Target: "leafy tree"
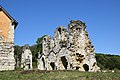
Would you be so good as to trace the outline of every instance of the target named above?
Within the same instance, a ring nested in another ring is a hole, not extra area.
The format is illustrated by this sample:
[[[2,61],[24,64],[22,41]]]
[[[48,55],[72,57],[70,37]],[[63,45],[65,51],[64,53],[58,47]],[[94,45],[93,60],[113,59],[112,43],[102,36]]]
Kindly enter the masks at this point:
[[[120,56],[116,55],[104,54],[98,54],[97,52],[96,57],[97,63],[100,68],[103,69],[110,69],[108,70],[119,69],[120,71]]]
[[[18,45],[15,45],[14,48],[14,55],[16,63],[16,67],[20,67],[21,57],[22,51],[22,47]]]
[[[43,39],[46,35],[43,36],[37,39],[36,44],[30,47],[30,48],[32,52],[32,57],[33,55],[32,59],[33,57],[33,67],[37,67],[37,63],[38,53],[42,52],[42,41]]]

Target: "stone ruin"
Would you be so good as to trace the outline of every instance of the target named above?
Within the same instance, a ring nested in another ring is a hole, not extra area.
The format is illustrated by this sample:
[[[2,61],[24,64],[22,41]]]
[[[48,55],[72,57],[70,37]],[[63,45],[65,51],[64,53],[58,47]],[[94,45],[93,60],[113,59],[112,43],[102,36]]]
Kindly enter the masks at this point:
[[[23,46],[23,50],[21,58],[21,68],[23,68],[25,70],[31,70],[32,68],[32,53],[30,49],[28,44],[27,44]]]
[[[93,72],[94,71],[98,71],[100,69],[97,65],[97,64],[94,51],[94,47],[88,36],[88,32],[86,30],[86,25],[82,21],[76,20],[71,20],[69,25],[68,23],[68,29],[67,29],[62,26],[59,27],[55,30],[54,37],[46,36],[43,38],[42,43],[42,53],[39,53],[38,60],[38,69],[41,70],[74,70],[85,71],[89,71]]]

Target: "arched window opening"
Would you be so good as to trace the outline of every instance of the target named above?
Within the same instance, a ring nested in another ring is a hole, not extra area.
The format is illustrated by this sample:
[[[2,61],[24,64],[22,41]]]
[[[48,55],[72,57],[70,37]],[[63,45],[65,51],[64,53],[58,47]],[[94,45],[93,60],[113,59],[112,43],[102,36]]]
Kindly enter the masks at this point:
[[[85,71],[89,71],[89,66],[86,64],[83,65]]]
[[[45,68],[45,62],[44,58],[42,58],[43,66],[44,70]]]
[[[52,70],[55,70],[55,63],[53,62],[51,62],[50,65],[52,68]]]
[[[64,55],[62,58],[61,56],[61,60],[63,65],[66,70],[67,68],[68,63],[66,58],[65,57]]]

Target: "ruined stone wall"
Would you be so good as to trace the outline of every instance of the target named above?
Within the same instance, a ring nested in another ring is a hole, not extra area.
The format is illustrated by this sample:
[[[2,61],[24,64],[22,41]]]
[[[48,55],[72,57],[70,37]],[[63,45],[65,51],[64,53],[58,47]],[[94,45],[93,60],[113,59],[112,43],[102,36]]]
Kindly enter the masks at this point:
[[[42,45],[43,48],[42,53],[39,54],[38,65],[38,69],[43,70],[72,70],[89,71],[95,71],[99,70],[99,68],[96,61],[94,51],[94,45],[93,47],[92,43],[88,37],[88,32],[87,34],[85,23],[82,22],[78,20],[74,21],[70,21],[70,24],[68,24],[68,29],[67,29],[62,26],[58,27],[55,31],[54,36],[54,38],[50,37],[51,36],[46,36],[43,38]]]
[[[31,70],[32,68],[32,53],[30,49],[28,44],[24,45],[22,54],[21,59],[21,68],[23,68],[25,70]]]

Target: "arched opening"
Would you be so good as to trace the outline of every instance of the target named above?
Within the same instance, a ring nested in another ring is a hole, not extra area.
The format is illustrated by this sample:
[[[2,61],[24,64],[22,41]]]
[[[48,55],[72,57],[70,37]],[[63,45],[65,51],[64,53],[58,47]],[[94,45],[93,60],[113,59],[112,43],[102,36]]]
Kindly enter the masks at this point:
[[[74,68],[73,67],[71,63],[70,65],[70,69]]]
[[[45,43],[46,42],[46,38],[44,38]]]
[[[52,70],[55,70],[55,63],[53,62],[51,62],[50,65],[52,68]]]
[[[28,69],[30,69],[30,64],[28,64]]]
[[[61,35],[61,28],[58,29],[58,30]]]
[[[79,70],[80,67],[76,67],[76,70]]]
[[[89,71],[89,66],[86,64],[83,65],[85,71]]]
[[[43,66],[44,70],[45,68],[45,63],[44,58],[42,58]]]
[[[61,56],[61,60],[63,65],[66,70],[67,68],[68,63],[66,58],[65,57],[64,55],[62,58]]]

